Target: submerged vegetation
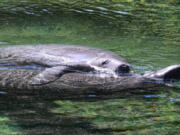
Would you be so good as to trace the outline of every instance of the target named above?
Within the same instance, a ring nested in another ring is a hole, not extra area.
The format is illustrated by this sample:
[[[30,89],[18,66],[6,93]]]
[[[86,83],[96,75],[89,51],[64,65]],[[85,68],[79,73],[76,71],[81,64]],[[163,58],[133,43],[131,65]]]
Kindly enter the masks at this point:
[[[66,115],[67,116],[77,117],[81,117],[87,120],[92,124],[97,126],[101,129],[105,129],[110,132],[110,131],[116,134],[136,135],[137,134],[148,134],[159,135],[157,134],[165,135],[168,133],[172,133],[178,135],[180,131],[179,125],[178,123],[180,119],[179,112],[179,104],[172,101],[165,95],[159,95],[159,100],[157,100],[157,94],[153,99],[153,95],[147,95],[146,94],[146,98],[137,98],[119,99],[107,100],[103,101],[91,102],[74,102],[66,100],[67,101],[56,101],[55,103],[59,105],[59,107],[57,107],[52,111],[54,112]],[[148,97],[149,96],[149,100]]]
[[[20,127],[12,121],[10,120],[6,117],[0,115],[0,126],[1,124],[0,129],[0,134],[3,135],[22,135],[22,133],[18,132],[18,129],[20,129]]]
[[[159,39],[169,41],[173,43],[177,43],[180,39],[179,34],[180,20],[179,22],[180,15],[179,13],[180,9],[179,2],[174,0],[169,1],[169,0],[162,1],[152,0],[151,1],[143,0],[138,1],[134,0],[102,0],[104,1],[96,0],[91,1],[89,0],[83,1],[85,0],[47,0],[44,2],[43,0],[33,1],[35,0],[27,1],[5,0],[0,2],[1,24],[1,39],[3,39],[7,42],[11,41],[11,44],[14,43],[13,37],[17,39],[21,39],[20,43],[36,43],[36,41],[42,43],[43,41],[47,43],[46,37],[51,36],[51,41],[48,42],[68,42],[68,37],[74,36],[74,40],[77,39],[78,41],[74,43],[78,43],[81,37],[75,37],[78,35],[88,35],[93,37],[97,36],[98,39],[102,39],[103,37],[110,36],[108,32],[114,32],[110,35],[113,41],[113,38],[125,37],[138,38],[141,36],[141,38],[155,37],[159,36]],[[8,39],[7,35],[12,35]],[[29,38],[25,39],[27,35]],[[15,33],[17,31],[20,33]]]

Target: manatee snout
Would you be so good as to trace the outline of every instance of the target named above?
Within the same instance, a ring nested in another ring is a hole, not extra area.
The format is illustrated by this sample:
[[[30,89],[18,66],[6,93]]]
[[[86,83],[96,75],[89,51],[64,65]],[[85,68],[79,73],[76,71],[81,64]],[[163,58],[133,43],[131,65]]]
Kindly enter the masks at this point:
[[[93,70],[100,72],[98,73],[103,73],[115,75],[115,76],[128,75],[130,73],[131,67],[129,63],[124,60],[119,58],[120,57],[116,58],[118,56],[108,56],[108,54],[106,54],[106,56],[99,57],[91,60],[91,61],[87,63],[95,69]]]
[[[130,66],[126,64],[121,64],[123,65],[119,65],[116,69],[116,71],[115,69],[116,74],[121,75],[122,74],[126,74],[130,72]]]

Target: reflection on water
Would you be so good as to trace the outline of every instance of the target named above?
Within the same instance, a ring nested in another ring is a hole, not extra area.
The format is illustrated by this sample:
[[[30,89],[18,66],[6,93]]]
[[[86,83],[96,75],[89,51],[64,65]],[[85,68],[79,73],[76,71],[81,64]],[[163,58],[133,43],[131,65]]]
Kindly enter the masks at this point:
[[[180,63],[180,47],[179,43],[180,39],[180,18],[179,1],[175,0],[156,0],[149,1],[144,0],[138,1],[128,0],[124,0],[120,2],[113,0],[95,1],[85,0],[87,1],[77,0],[47,0],[45,3],[43,0],[31,1],[2,0],[0,3],[0,46],[12,44],[41,44],[50,43],[73,44],[85,45],[110,50],[124,57],[131,63],[135,71],[141,73],[159,69],[169,65]],[[166,90],[144,91],[140,93],[136,92],[132,93],[123,93],[123,96],[116,93],[113,95],[88,95],[84,97],[80,95],[81,98],[71,98],[66,99],[54,97],[50,97],[49,93],[45,95],[29,96],[31,95],[13,95],[6,93],[0,87],[0,134],[7,135],[13,134],[14,135],[29,134],[31,135],[52,134],[72,135],[83,134],[128,134],[134,135],[141,134],[152,134],[161,135],[169,134],[178,135],[180,132],[180,115],[179,117],[180,94],[179,90],[172,89]],[[180,86],[180,83],[176,83],[175,86]]]

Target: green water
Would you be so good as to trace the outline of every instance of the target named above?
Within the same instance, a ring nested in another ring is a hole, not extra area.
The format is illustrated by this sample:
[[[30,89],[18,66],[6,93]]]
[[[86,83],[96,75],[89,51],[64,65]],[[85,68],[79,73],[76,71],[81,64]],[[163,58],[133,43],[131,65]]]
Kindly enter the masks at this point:
[[[177,0],[124,0],[85,0],[32,0],[28,1],[24,0],[0,0],[0,46],[30,44],[43,44],[52,43],[71,44],[89,46],[110,50],[122,56],[133,65],[133,70],[139,73],[143,73],[147,71],[156,70],[172,64],[180,64],[180,2]],[[98,135],[109,134],[126,135],[180,135],[180,91],[175,89],[169,90],[157,90],[154,92],[137,93],[133,96],[121,97],[116,96],[96,97],[94,94],[87,97],[62,99],[41,96],[33,97],[26,95],[22,96],[18,95],[0,94],[0,135],[63,135]],[[177,82],[175,85],[180,86]]]

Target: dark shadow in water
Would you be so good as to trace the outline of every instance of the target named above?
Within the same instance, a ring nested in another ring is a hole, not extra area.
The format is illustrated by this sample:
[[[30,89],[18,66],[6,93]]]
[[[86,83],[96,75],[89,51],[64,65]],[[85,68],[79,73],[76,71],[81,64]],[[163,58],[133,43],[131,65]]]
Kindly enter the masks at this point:
[[[16,122],[20,128],[20,132],[24,133],[28,135],[99,135],[112,134],[110,133],[112,132],[107,129],[99,129],[93,125],[82,119],[83,118],[66,116],[52,112],[49,110],[56,107],[56,105],[53,101],[58,99],[50,98],[51,97],[46,98],[46,96],[28,96],[6,95],[0,95],[0,115],[4,115],[14,122]]]
[[[155,94],[157,90],[150,91],[144,90],[140,90],[137,92],[123,92],[109,93],[102,95],[103,94],[97,95],[72,95],[68,97],[64,97],[59,94],[61,93],[50,93],[44,92],[36,94],[29,95],[25,94],[20,95],[20,93],[16,94],[6,94],[4,93],[0,94],[0,114],[5,116],[17,124],[20,128],[20,132],[24,133],[28,135],[57,135],[55,134],[62,135],[103,135],[107,134],[109,135],[113,133],[113,129],[108,128],[104,129],[100,129],[94,125],[93,125],[86,120],[81,117],[76,117],[68,116],[52,112],[53,108],[60,107],[60,106],[55,104],[54,101],[59,100],[70,100],[74,102],[78,101],[79,102],[93,102],[101,100],[120,98],[133,98],[144,97],[144,95]],[[123,132],[122,130],[117,132]]]

